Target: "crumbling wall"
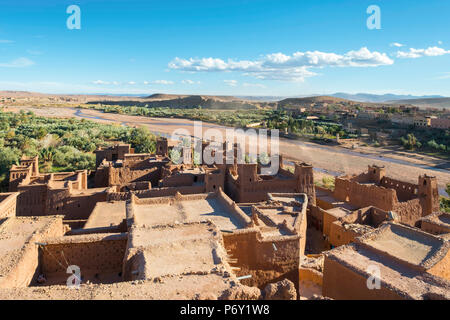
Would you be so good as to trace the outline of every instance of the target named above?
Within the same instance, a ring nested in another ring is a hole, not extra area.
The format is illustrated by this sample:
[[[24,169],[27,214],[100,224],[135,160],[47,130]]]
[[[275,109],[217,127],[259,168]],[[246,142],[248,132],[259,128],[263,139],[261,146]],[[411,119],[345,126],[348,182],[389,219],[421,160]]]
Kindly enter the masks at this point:
[[[380,186],[382,186],[386,188],[393,189],[396,191],[397,197],[399,201],[407,201],[412,199],[417,198],[418,190],[418,186],[415,184],[405,182],[398,180],[393,179],[388,177],[384,177],[380,182]]]
[[[40,267],[40,257],[37,243],[45,241],[49,237],[61,237],[63,234],[63,230],[62,217],[51,217],[45,225],[34,233],[26,242],[20,251],[13,253],[17,256],[13,260],[6,275],[0,277],[0,288],[10,288],[25,287],[29,286],[38,275]]]
[[[188,186],[192,186],[194,182],[194,175],[188,174],[174,174],[176,175],[169,176],[162,179],[161,187],[175,187]]]
[[[127,233],[120,234],[101,234],[74,236],[68,236],[49,240],[47,244],[41,251],[41,272],[46,275],[51,274],[66,274],[67,266],[74,265],[80,267],[81,273],[96,273],[121,272],[123,260],[125,254],[127,239]]]
[[[135,170],[127,167],[123,168],[114,168],[112,166],[109,170],[109,183],[108,181],[109,186],[118,185],[123,185],[131,182],[146,181],[150,181],[153,185],[157,185],[160,178],[160,170],[156,167],[148,169],[141,169]]]
[[[290,280],[294,283],[296,288],[298,288],[298,272],[300,256],[299,236],[286,237],[286,236],[271,239],[266,241],[261,239],[259,235],[259,229],[250,229],[238,230],[230,234],[223,234],[224,243],[227,251],[232,258],[237,260],[236,265],[241,269],[235,273],[239,276],[248,275],[252,275],[251,279],[246,279],[241,281],[244,285],[253,286],[263,289],[266,285],[286,278]]]
[[[47,185],[31,185],[29,186],[20,186],[18,190],[20,193],[17,198],[17,216],[42,216],[46,215]]]
[[[413,226],[423,217],[422,207],[419,199],[414,199],[409,201],[397,203],[393,209],[392,209],[396,214],[400,222],[408,225]]]
[[[374,206],[386,211],[391,211],[398,202],[395,190],[385,188],[374,185],[366,185],[343,178],[335,178],[335,186],[334,197],[339,200],[347,202],[356,207],[363,207]]]

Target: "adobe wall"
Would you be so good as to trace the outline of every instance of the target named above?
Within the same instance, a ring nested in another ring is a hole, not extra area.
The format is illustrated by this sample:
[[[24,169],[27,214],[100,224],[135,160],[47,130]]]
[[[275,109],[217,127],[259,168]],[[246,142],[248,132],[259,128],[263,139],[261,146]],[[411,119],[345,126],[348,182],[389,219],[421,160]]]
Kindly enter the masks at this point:
[[[145,181],[149,181],[156,186],[161,177],[160,169],[156,167],[148,169],[131,169],[126,167],[124,168],[119,168],[109,167],[109,173],[108,186],[119,185],[123,185],[132,182]]]
[[[440,209],[440,198],[437,183],[436,177],[432,177],[426,175],[422,176],[419,176],[418,189],[419,196],[421,204],[423,211],[423,216],[429,215],[439,211]]]
[[[262,289],[268,284],[287,278],[293,282],[298,289],[298,272],[300,257],[299,236],[285,237],[280,237],[277,239],[271,239],[267,241],[260,239],[259,229],[253,229],[238,230],[230,234],[223,234],[223,238],[226,250],[233,259],[237,259],[237,266],[241,269],[236,272],[237,276],[252,275],[251,279],[246,279],[240,282],[245,285],[252,286],[256,286]],[[276,251],[274,248],[275,243]]]
[[[356,207],[363,207],[374,206],[386,211],[391,211],[398,201],[395,190],[385,188],[374,185],[366,185],[343,178],[335,178],[335,186],[334,197],[339,200],[347,202]]]
[[[104,165],[100,166],[97,166],[97,170],[95,172],[94,183],[95,187],[108,187],[109,185],[109,167],[107,166],[102,166]]]
[[[17,198],[17,216],[42,216],[46,215],[47,185],[30,185],[28,186],[20,186],[18,189],[19,194]]]
[[[384,177],[380,182],[380,186],[382,186],[386,188],[393,189],[396,191],[398,200],[401,201],[407,201],[418,197],[418,186],[415,184],[405,182],[398,180],[393,179],[388,177]]]
[[[11,169],[10,168],[9,181],[9,192],[16,192],[18,189],[18,185],[25,180],[29,180],[31,176],[33,171],[31,166],[27,167],[20,167],[13,165]]]
[[[375,207],[368,207],[364,208],[361,208],[342,218],[343,221],[349,223],[354,223],[371,226],[376,228],[389,218],[388,212],[382,210]]]
[[[323,227],[324,223],[323,219],[324,215],[324,211],[321,207],[312,205],[308,208],[307,213],[307,217],[308,227],[313,227],[317,230],[323,232]]]
[[[423,217],[423,213],[420,199],[414,199],[409,201],[397,203],[392,210],[395,212],[400,222],[414,227],[419,220]]]
[[[320,288],[321,289],[323,285],[323,273],[311,268],[307,268],[301,267],[299,269],[299,291],[301,296],[304,296],[303,290],[304,291],[308,292],[310,287],[309,284],[315,285],[315,286]]]
[[[3,194],[0,194],[0,220],[5,218],[12,217],[16,216],[16,205],[18,193],[7,193]]]
[[[323,214],[323,235],[330,237],[331,233],[331,227],[332,223],[338,220],[338,218],[331,214],[326,211],[319,208],[320,210]]]
[[[337,300],[403,300],[404,298],[397,294],[397,293],[386,288],[382,281],[380,290],[369,290],[367,286],[367,277],[354,270],[351,269],[344,266],[338,262],[325,256],[324,264],[323,285],[322,287],[323,295]]]
[[[334,247],[345,245],[356,241],[354,240],[361,235],[361,234],[350,229],[346,230],[341,222],[337,221],[334,221],[330,226],[330,230],[329,243]]]
[[[186,174],[174,174],[176,175],[169,176],[162,179],[162,187],[170,187],[187,186],[191,186],[194,182],[194,175]]]
[[[230,190],[228,193],[230,197],[238,203],[243,202],[249,203],[250,202],[259,202],[268,200],[267,193],[290,193],[297,192],[297,180],[283,180],[275,179],[273,180],[268,180],[248,181],[244,183],[232,180],[227,183],[228,190]]]
[[[215,192],[220,189],[224,190],[225,188],[225,178],[224,171],[220,169],[220,172],[215,172],[207,173],[205,176],[205,192],[209,193],[210,192]]]
[[[54,219],[49,220],[45,225],[45,226],[36,231],[26,242],[19,252],[14,253],[18,255],[6,276],[0,278],[0,288],[7,288],[28,287],[39,274],[39,260],[40,256],[38,246],[35,242],[42,242],[51,237],[61,237],[64,231],[63,230],[62,217],[54,217]]]
[[[199,186],[187,186],[179,187],[161,188],[157,188],[149,190],[141,191],[137,191],[133,192],[139,199],[148,198],[161,197],[174,196],[178,192],[183,195],[196,194],[200,194],[205,193],[205,188],[204,184]]]
[[[98,234],[92,235],[70,236],[49,240],[46,246],[41,251],[41,272],[44,274],[66,274],[67,265],[75,265],[81,268],[81,275],[84,272],[96,272],[101,273],[121,271],[127,243],[127,233],[120,234]]]
[[[443,224],[438,224],[438,223],[425,220],[424,219],[421,223],[421,228],[422,230],[431,234],[438,235],[449,233],[450,233],[450,226]]]
[[[434,266],[427,270],[427,273],[431,274],[444,279],[449,280],[450,280],[450,250],[448,250],[445,256],[437,263]]]

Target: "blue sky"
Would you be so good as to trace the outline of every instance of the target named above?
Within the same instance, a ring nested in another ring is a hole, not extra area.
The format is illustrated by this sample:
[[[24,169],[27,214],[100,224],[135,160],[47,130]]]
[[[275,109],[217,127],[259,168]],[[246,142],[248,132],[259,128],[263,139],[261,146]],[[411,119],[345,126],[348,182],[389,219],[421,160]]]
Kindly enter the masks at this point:
[[[158,92],[192,94],[255,95],[291,96],[340,92],[357,93],[439,94],[450,97],[450,1],[438,0],[421,1],[391,0],[277,0],[216,0],[202,1],[173,0],[125,1],[113,0],[67,1],[63,0],[41,1],[0,0],[0,90],[22,90],[55,93],[152,93]],[[81,10],[81,30],[69,30],[65,24],[69,16],[66,12],[68,5],[78,5]],[[366,11],[370,5],[378,5],[381,11],[381,29],[369,30],[365,24],[370,15]]]

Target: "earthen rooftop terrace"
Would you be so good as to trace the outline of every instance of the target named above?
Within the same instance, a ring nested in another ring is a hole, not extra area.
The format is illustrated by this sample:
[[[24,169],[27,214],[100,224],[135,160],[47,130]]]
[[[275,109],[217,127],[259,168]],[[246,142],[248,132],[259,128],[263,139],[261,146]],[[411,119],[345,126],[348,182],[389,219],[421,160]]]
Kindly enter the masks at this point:
[[[83,279],[79,295],[83,297],[107,295],[118,297],[110,291],[120,287],[124,290],[123,299],[134,295],[129,293],[129,282],[135,282],[147,297],[155,297],[156,288],[170,298],[229,298],[256,299],[274,297],[263,290],[271,288],[286,298],[294,298],[300,295],[324,294],[332,298],[445,298],[448,290],[448,234],[437,237],[418,230],[421,221],[423,231],[427,220],[443,222],[445,215],[423,217],[436,208],[436,182],[433,177],[420,176],[417,184],[409,184],[386,177],[384,168],[374,166],[360,175],[339,177],[334,191],[314,187],[312,166],[296,163],[293,172],[282,166],[277,176],[261,175],[259,164],[238,164],[213,166],[174,165],[167,157],[167,141],[159,140],[156,155],[134,154],[127,144],[97,151],[97,171],[43,175],[36,171],[38,158],[23,159],[11,182],[12,189],[17,186],[18,192],[0,197],[0,217],[13,225],[17,215],[49,215],[52,228],[22,245],[27,254],[24,259],[12,260],[10,271],[22,270],[20,277],[13,271],[2,280],[5,290],[32,296],[26,286],[43,288],[44,294],[55,298],[55,288],[61,288],[67,278],[65,267],[68,263],[81,266]],[[403,272],[406,286],[396,280],[386,279],[383,289],[373,296],[368,288],[357,281],[369,276],[361,266],[372,258],[383,264],[388,275],[395,276],[395,272]],[[182,291],[164,287],[178,281],[186,286]],[[419,294],[414,290],[423,281],[425,290]],[[359,262],[352,263],[353,251],[357,250]],[[343,278],[354,285],[335,285]],[[190,150],[183,149],[182,157],[191,158]],[[306,254],[310,254],[308,265],[302,266]],[[62,289],[59,298],[72,296]],[[349,277],[332,278],[341,273]],[[339,259],[340,252],[350,252]],[[194,279],[199,283],[189,284]]]

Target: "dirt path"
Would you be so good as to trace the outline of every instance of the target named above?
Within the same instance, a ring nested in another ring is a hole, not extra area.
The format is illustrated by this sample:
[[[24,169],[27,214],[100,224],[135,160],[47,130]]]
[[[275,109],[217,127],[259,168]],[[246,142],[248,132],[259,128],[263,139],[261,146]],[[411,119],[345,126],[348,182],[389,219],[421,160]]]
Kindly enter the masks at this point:
[[[421,157],[401,156],[401,152],[391,157],[385,153],[378,153],[376,148],[368,149],[361,153],[339,147],[323,146],[311,143],[285,139],[280,139],[280,152],[288,159],[303,161],[309,163],[322,172],[329,173],[333,175],[345,173],[352,174],[359,173],[367,170],[368,165],[374,164],[386,167],[389,176],[396,179],[416,183],[419,175],[424,174],[437,177],[441,191],[445,188],[446,183],[450,183],[450,171],[442,168],[448,168],[449,164],[443,160],[439,160],[432,157]],[[103,123],[117,123],[132,126],[145,126],[152,132],[170,136],[174,130],[181,128],[186,129],[192,136],[194,132],[193,121],[184,119],[166,118],[154,118],[116,114],[103,113],[99,111],[86,109],[56,108],[17,107],[9,109],[9,111],[29,110],[40,116],[84,118]],[[220,130],[225,137],[225,131],[228,127],[203,122],[203,131],[212,128]]]

